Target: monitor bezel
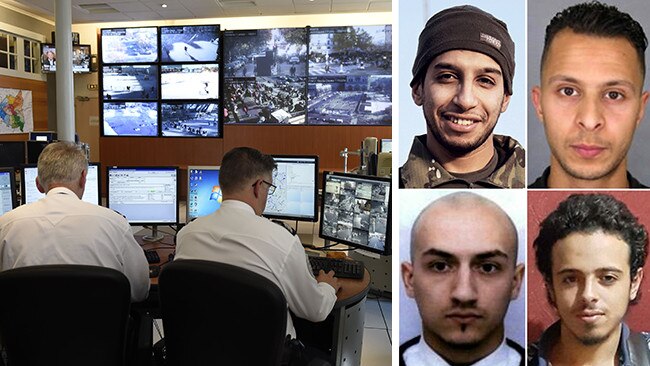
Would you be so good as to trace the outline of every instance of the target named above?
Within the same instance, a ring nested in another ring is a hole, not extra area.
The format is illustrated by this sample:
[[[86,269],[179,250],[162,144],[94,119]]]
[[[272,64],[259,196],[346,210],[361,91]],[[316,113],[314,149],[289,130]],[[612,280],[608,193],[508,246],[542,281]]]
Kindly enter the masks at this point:
[[[37,164],[23,164],[20,170],[21,182],[21,191],[20,204],[22,205],[27,204],[26,199],[26,189],[25,168],[37,168]],[[102,178],[101,163],[99,162],[89,162],[88,165],[91,166],[97,166],[97,184],[98,200],[97,205],[102,206],[101,201],[102,196],[101,185],[101,176]]]
[[[56,66],[58,65],[54,64],[55,68],[54,70],[46,70],[44,69],[43,56],[45,48],[53,49],[55,54],[55,63],[56,61],[57,56],[56,45],[53,43],[41,43],[40,48],[39,60],[41,65],[41,73],[44,74],[51,74],[56,73]]]
[[[310,222],[317,222],[319,217],[318,200],[318,189],[319,161],[319,156],[315,155],[302,155],[280,154],[272,154],[271,157],[276,158],[311,159],[315,159],[315,170],[314,183],[315,187],[314,192],[314,217],[300,217],[288,215],[268,214],[264,212],[261,215],[265,217],[271,219],[278,219],[295,221]]]
[[[40,136],[45,136],[48,138],[47,141],[50,142],[56,141],[58,138],[58,133],[54,131],[30,131],[28,137],[28,141],[42,141],[35,138],[33,137]]]
[[[26,142],[24,141],[0,141],[0,145],[5,145],[22,146],[21,153],[22,151],[22,159],[21,161],[16,163],[17,164],[4,165],[3,163],[3,166],[8,167],[13,167],[16,169],[20,168],[20,167],[26,163],[27,157],[27,149]]]
[[[106,178],[106,207],[115,210],[110,207],[110,193],[109,179],[111,170],[125,170],[129,169],[134,170],[140,169],[175,170],[176,174],[176,199],[175,216],[176,214],[175,222],[158,222],[154,221],[140,222],[132,222],[127,218],[125,217],[131,226],[136,226],[155,225],[159,226],[176,225],[180,222],[180,214],[179,216],[180,208],[180,170],[178,166],[133,166],[111,165],[106,167],[105,180]]]
[[[9,172],[10,176],[11,198],[12,196],[12,210],[19,206],[18,198],[16,190],[16,171],[14,167],[0,167],[0,172]]]
[[[388,183],[390,188],[389,192],[387,221],[385,237],[384,249],[382,250],[363,245],[358,243],[341,239],[323,234],[323,224],[324,220],[319,220],[319,237],[323,239],[346,245],[349,247],[375,253],[386,256],[391,254],[392,250],[392,190],[392,179],[389,177],[382,177],[330,171],[323,172],[321,205],[320,210],[321,218],[324,217],[325,201],[325,189],[328,176],[336,176],[346,178],[355,178]]]
[[[186,209],[186,214],[185,219],[186,223],[188,223],[197,218],[201,216],[198,216],[192,219],[190,219],[189,210],[190,182],[190,170],[194,169],[199,170],[215,170],[220,171],[220,166],[188,166],[187,169],[187,181],[186,179],[187,184]]]
[[[158,26],[131,26],[129,27],[117,27],[101,28],[99,31],[99,36],[100,42],[98,42],[99,59],[102,65],[116,65],[149,64],[158,64],[160,61],[160,32]],[[119,29],[144,29],[152,28],[156,30],[156,33],[153,39],[155,40],[156,44],[156,59],[152,61],[130,61],[120,60],[112,62],[106,62],[104,59],[103,45],[104,31],[111,31]]]
[[[381,138],[379,142],[379,152],[392,152],[393,148],[392,147],[392,138]],[[391,143],[391,150],[389,151],[384,151],[383,146],[383,142],[385,141],[390,141]]]
[[[74,53],[75,49],[86,49],[89,51],[87,52],[88,58],[88,68],[77,71],[75,71],[74,66],[73,64],[73,74],[87,74],[92,73],[92,59],[91,61],[92,53],[92,48],[90,44],[74,44],[72,48],[73,52],[73,61],[74,59]]]
[[[223,31],[220,24],[189,24],[187,25],[169,25],[159,26],[158,34],[159,38],[158,42],[159,56],[159,61],[161,64],[190,63],[221,63],[223,43],[222,34]],[[217,56],[216,60],[200,61],[177,61],[163,60],[163,47],[162,43],[163,33],[163,29],[193,28],[204,27],[216,27],[216,37],[218,37],[219,41],[217,48]]]

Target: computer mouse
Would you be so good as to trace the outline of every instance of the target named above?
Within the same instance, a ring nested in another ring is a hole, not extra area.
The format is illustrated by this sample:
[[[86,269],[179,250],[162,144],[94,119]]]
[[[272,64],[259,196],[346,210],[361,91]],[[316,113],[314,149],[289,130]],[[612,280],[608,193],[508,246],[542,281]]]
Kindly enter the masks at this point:
[[[160,266],[156,265],[150,265],[149,268],[149,278],[151,278],[158,277],[158,276],[160,272]]]

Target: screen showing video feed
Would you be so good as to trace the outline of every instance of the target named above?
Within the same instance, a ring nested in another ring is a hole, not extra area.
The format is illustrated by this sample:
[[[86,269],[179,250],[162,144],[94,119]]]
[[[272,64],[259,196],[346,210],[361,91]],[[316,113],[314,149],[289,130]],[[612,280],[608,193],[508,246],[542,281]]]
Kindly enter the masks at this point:
[[[169,26],[160,28],[161,38],[161,62],[205,62],[218,61],[219,51],[219,25],[198,25],[194,26]]]
[[[186,102],[182,103],[161,103],[162,133],[163,136],[182,137],[220,137],[219,118],[219,106],[217,102]]]
[[[219,182],[219,166],[188,166],[188,179],[187,210],[187,222],[201,216],[209,215],[219,209],[222,202],[222,195]]]
[[[103,136],[158,136],[158,102],[103,102]]]
[[[102,90],[103,100],[108,101],[117,99],[144,100],[156,100],[158,97],[158,65],[114,65],[112,66],[103,66],[102,71]]]
[[[225,82],[224,108],[225,112],[224,117],[226,123],[279,124],[304,124],[306,121],[305,110],[306,112],[305,77],[259,77],[246,79],[234,78],[227,78]]]
[[[45,73],[56,72],[56,47],[52,44],[41,44],[41,64],[42,72]]]
[[[73,73],[90,73],[91,53],[91,49],[90,45],[73,45]]]
[[[219,68],[218,64],[180,64],[178,65],[165,65],[161,66],[161,99],[215,99],[219,98]]]
[[[360,75],[358,76],[342,76],[311,78],[308,87],[308,93],[309,103],[308,108],[309,124],[348,125],[390,125],[392,120],[392,77],[388,75],[378,75],[368,76]]]
[[[141,28],[123,28],[101,29],[101,39],[102,63],[127,63],[154,62],[158,61],[158,27],[145,27]]]
[[[325,172],[323,185],[324,189],[320,225],[320,237],[332,240],[358,248],[387,255],[390,251],[390,232],[391,218],[390,191],[391,185],[390,178],[383,178],[331,172]]]
[[[245,30],[224,32],[224,68],[226,77],[288,76],[306,76],[307,52],[306,28],[280,28],[276,29]]]

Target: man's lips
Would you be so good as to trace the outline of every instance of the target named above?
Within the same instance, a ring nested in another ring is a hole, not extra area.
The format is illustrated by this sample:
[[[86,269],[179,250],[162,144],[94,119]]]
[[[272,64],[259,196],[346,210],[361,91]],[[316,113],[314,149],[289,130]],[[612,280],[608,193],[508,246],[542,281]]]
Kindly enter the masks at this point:
[[[476,312],[469,312],[457,311],[455,312],[451,312],[447,314],[446,313],[446,317],[453,320],[462,321],[470,321],[484,317],[480,313]]]
[[[576,314],[577,317],[583,321],[589,323],[593,323],[601,319],[605,314],[603,311],[597,310],[585,310]]]
[[[581,157],[587,159],[593,158],[597,157],[600,153],[607,149],[600,145],[583,144],[577,143],[579,144],[571,144],[570,147]]]

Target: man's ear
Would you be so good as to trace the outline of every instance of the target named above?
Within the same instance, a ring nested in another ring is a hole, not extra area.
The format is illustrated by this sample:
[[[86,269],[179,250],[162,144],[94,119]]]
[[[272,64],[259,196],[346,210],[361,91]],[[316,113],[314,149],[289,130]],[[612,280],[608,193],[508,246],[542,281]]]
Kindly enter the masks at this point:
[[[632,278],[630,290],[629,301],[632,301],[636,299],[642,282],[644,271],[643,273],[643,268],[639,268],[637,271],[636,275]]]
[[[511,99],[511,95],[504,95],[504,97],[502,101],[501,112],[502,113],[504,113],[507,109],[509,105],[509,103]]]
[[[85,187],[87,180],[87,174],[88,170],[86,168],[84,171],[83,169],[81,176],[79,180],[79,187],[83,189],[85,189]]]
[[[413,282],[413,267],[412,263],[408,262],[403,262],[401,265],[401,272],[406,292],[409,297],[414,298],[415,296],[415,292]]]
[[[37,188],[40,193],[46,194],[45,188],[40,184],[38,176],[35,179],[35,181]]]
[[[422,88],[423,90],[422,83],[418,82],[412,86],[411,91],[412,98],[414,102],[417,106],[423,106],[423,100],[424,102]]]
[[[537,116],[539,120],[542,124],[544,120],[541,102],[541,90],[540,86],[535,86],[531,91],[531,97],[535,110]]]
[[[511,293],[511,300],[515,300],[519,295],[525,271],[525,266],[522,262],[516,266],[515,271],[513,278]]]

